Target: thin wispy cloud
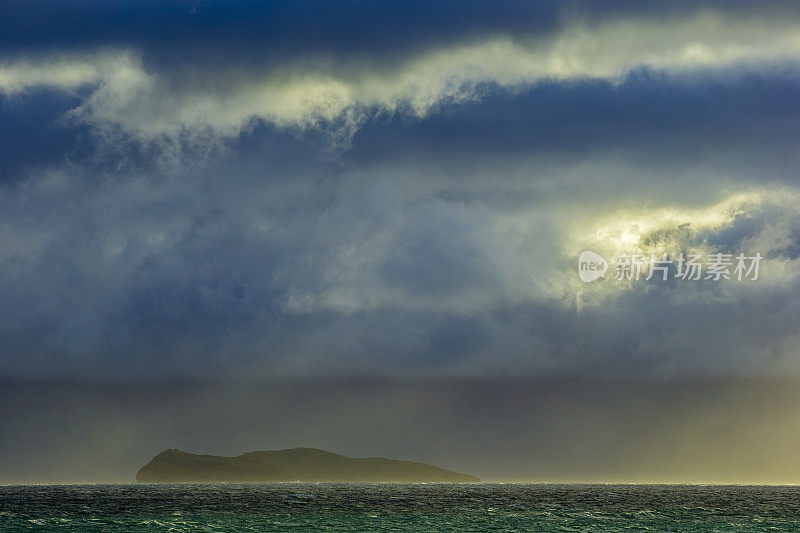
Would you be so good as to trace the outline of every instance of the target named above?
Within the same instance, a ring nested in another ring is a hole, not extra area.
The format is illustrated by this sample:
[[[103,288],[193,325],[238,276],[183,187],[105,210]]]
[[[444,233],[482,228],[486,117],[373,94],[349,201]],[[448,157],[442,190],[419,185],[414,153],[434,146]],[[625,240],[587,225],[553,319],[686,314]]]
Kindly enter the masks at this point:
[[[479,100],[490,90],[515,92],[542,81],[564,82],[589,78],[618,83],[632,70],[643,67],[675,75],[717,74],[730,67],[761,71],[778,68],[796,68],[800,57],[800,21],[775,17],[745,18],[709,10],[663,20],[628,18],[590,23],[580,20],[568,20],[551,35],[513,38],[501,35],[432,46],[419,52],[382,62],[379,57],[365,61],[359,56],[324,54],[277,64],[251,65],[245,70],[234,64],[205,66],[198,61],[174,72],[149,67],[134,50],[69,53],[54,56],[10,58],[0,64],[0,90],[14,96],[39,86],[71,91],[86,86],[90,91],[71,116],[96,128],[116,127],[142,140],[174,139],[187,135],[231,138],[251,129],[253,121],[263,121],[277,127],[303,131],[316,127],[334,130],[335,138],[347,144],[354,133],[370,118],[400,113],[421,119],[440,108]]]

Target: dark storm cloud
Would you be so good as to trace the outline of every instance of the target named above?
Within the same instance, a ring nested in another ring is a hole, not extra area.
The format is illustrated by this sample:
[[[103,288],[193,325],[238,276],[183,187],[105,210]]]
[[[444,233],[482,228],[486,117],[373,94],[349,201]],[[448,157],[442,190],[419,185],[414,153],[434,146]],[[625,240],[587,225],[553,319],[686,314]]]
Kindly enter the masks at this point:
[[[402,162],[411,153],[415,162],[422,160],[468,177],[471,169],[488,161],[497,166],[505,159],[542,154],[562,158],[566,163],[599,154],[621,154],[644,166],[673,167],[700,165],[708,158],[715,158],[714,165],[721,169],[729,169],[731,177],[741,173],[741,166],[753,165],[753,174],[747,174],[747,180],[797,182],[798,155],[796,144],[800,131],[800,101],[796,96],[800,87],[800,77],[791,69],[765,74],[743,70],[717,77],[693,76],[678,78],[643,68],[627,76],[620,85],[604,81],[583,81],[567,83],[544,82],[526,91],[510,95],[504,92],[487,90],[488,95],[477,105],[465,105],[422,121],[398,117],[368,124],[355,135],[352,148],[342,156],[350,164],[376,164],[382,161]],[[502,181],[503,173],[494,177]]]
[[[533,373],[671,376],[764,373],[795,367],[790,346],[795,333],[798,293],[791,252],[800,218],[790,199],[753,207],[717,227],[696,229],[688,242],[693,246],[733,252],[743,249],[768,253],[777,270],[763,271],[761,284],[639,284],[617,294],[587,293],[587,307],[575,306],[574,256],[561,253],[567,234],[549,224],[550,219],[576,217],[572,197],[530,201],[521,230],[504,228],[503,216],[519,216],[520,208],[476,208],[437,199],[419,199],[389,180],[374,182],[331,171],[327,163],[309,163],[278,173],[237,159],[216,162],[203,172],[83,184],[81,177],[52,173],[6,192],[2,337],[4,372],[15,375],[248,376],[307,374]],[[642,243],[672,242],[683,234],[666,226],[642,237]]]
[[[0,7],[0,18],[7,22],[0,43],[0,50],[8,53],[114,46],[134,46],[144,50],[152,60],[177,59],[226,60],[226,54],[268,62],[272,55],[292,55],[330,51],[387,54],[407,52],[424,44],[447,42],[501,33],[525,39],[532,33],[553,31],[564,17],[584,16],[599,21],[624,16],[668,18],[707,9],[712,9],[755,16],[771,13],[797,13],[797,5],[791,1],[754,4],[743,1],[669,2],[614,1],[536,2],[495,1],[487,2],[444,0],[437,1],[375,2],[356,0],[337,2],[296,1],[292,2],[258,1],[230,2],[205,0],[100,2],[91,0],[77,0],[55,3],[44,0],[33,0],[22,3],[7,3]]]
[[[359,1],[329,2],[300,1],[296,2],[231,2],[199,0],[165,2],[153,1],[138,2],[130,1],[108,2],[80,1],[55,3],[42,1],[3,5],[0,15],[10,23],[0,43],[4,51],[19,51],[132,45],[143,49],[153,61],[183,59],[221,60],[212,52],[235,53],[237,57],[259,61],[271,61],[273,55],[287,56],[324,52],[360,52],[392,54],[418,47],[420,43],[447,42],[464,37],[502,32],[526,33],[532,30],[547,30],[555,25],[560,8],[555,2],[524,3],[504,2],[413,1],[400,3]]]
[[[80,3],[5,7],[12,31],[6,35],[0,74],[0,91],[13,94],[39,86],[93,90],[71,114],[73,120],[102,130],[105,136],[121,131],[146,141],[199,142],[236,138],[256,121],[302,131],[328,127],[330,143],[346,147],[353,134],[372,118],[397,114],[425,118],[453,105],[478,100],[502,90],[514,93],[545,81],[570,82],[593,79],[615,84],[629,72],[643,66],[673,74],[700,69],[718,70],[746,65],[759,72],[796,58],[796,27],[799,16],[783,3],[757,9],[740,3],[680,4],[667,9],[663,5],[623,3],[567,4],[478,3],[474,4],[257,3],[236,4],[201,2],[192,4],[113,3],[92,6]]]
[[[0,20],[13,21],[0,39],[0,313],[1,373],[19,376],[170,377],[389,374],[529,374],[676,376],[795,372],[798,281],[797,142],[800,136],[795,10],[791,4],[722,3],[666,5],[659,3],[215,3],[31,3],[0,6]],[[636,230],[632,245],[648,249],[689,243],[706,251],[760,252],[770,259],[759,284],[581,286],[574,271],[575,257],[586,247],[604,253],[629,229]]]

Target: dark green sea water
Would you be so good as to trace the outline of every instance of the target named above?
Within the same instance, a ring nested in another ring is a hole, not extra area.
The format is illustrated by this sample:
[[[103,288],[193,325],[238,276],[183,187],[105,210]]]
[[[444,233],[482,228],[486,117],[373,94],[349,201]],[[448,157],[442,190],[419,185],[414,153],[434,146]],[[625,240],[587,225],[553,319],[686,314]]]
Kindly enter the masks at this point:
[[[0,531],[71,531],[86,532],[193,531],[216,532],[264,531],[712,531],[800,531],[800,487],[730,486],[557,485],[497,485],[269,484],[206,484],[198,485],[110,485],[0,486]]]

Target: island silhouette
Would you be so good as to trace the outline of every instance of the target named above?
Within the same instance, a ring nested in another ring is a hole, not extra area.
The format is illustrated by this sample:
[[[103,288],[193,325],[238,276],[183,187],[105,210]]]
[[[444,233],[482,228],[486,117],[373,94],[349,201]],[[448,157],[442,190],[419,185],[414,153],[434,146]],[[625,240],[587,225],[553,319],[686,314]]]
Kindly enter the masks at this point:
[[[158,454],[136,473],[137,482],[181,483],[188,482],[384,482],[407,483],[441,482],[446,483],[468,483],[481,481],[476,477],[423,463],[377,457],[353,458],[321,449],[309,448],[294,448],[288,449],[247,452],[234,457],[192,454],[178,449],[168,449]]]

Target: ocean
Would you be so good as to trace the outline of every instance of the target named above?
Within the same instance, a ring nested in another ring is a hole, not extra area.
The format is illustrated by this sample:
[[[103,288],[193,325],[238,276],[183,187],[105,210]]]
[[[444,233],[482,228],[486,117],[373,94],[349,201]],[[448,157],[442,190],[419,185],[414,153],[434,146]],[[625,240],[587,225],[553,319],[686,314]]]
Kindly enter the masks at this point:
[[[788,486],[565,485],[533,484],[485,484],[463,485],[439,484],[280,484],[184,484],[46,485],[0,486],[0,531],[150,532],[159,531],[245,532],[312,531],[740,531],[800,531],[800,487]]]

